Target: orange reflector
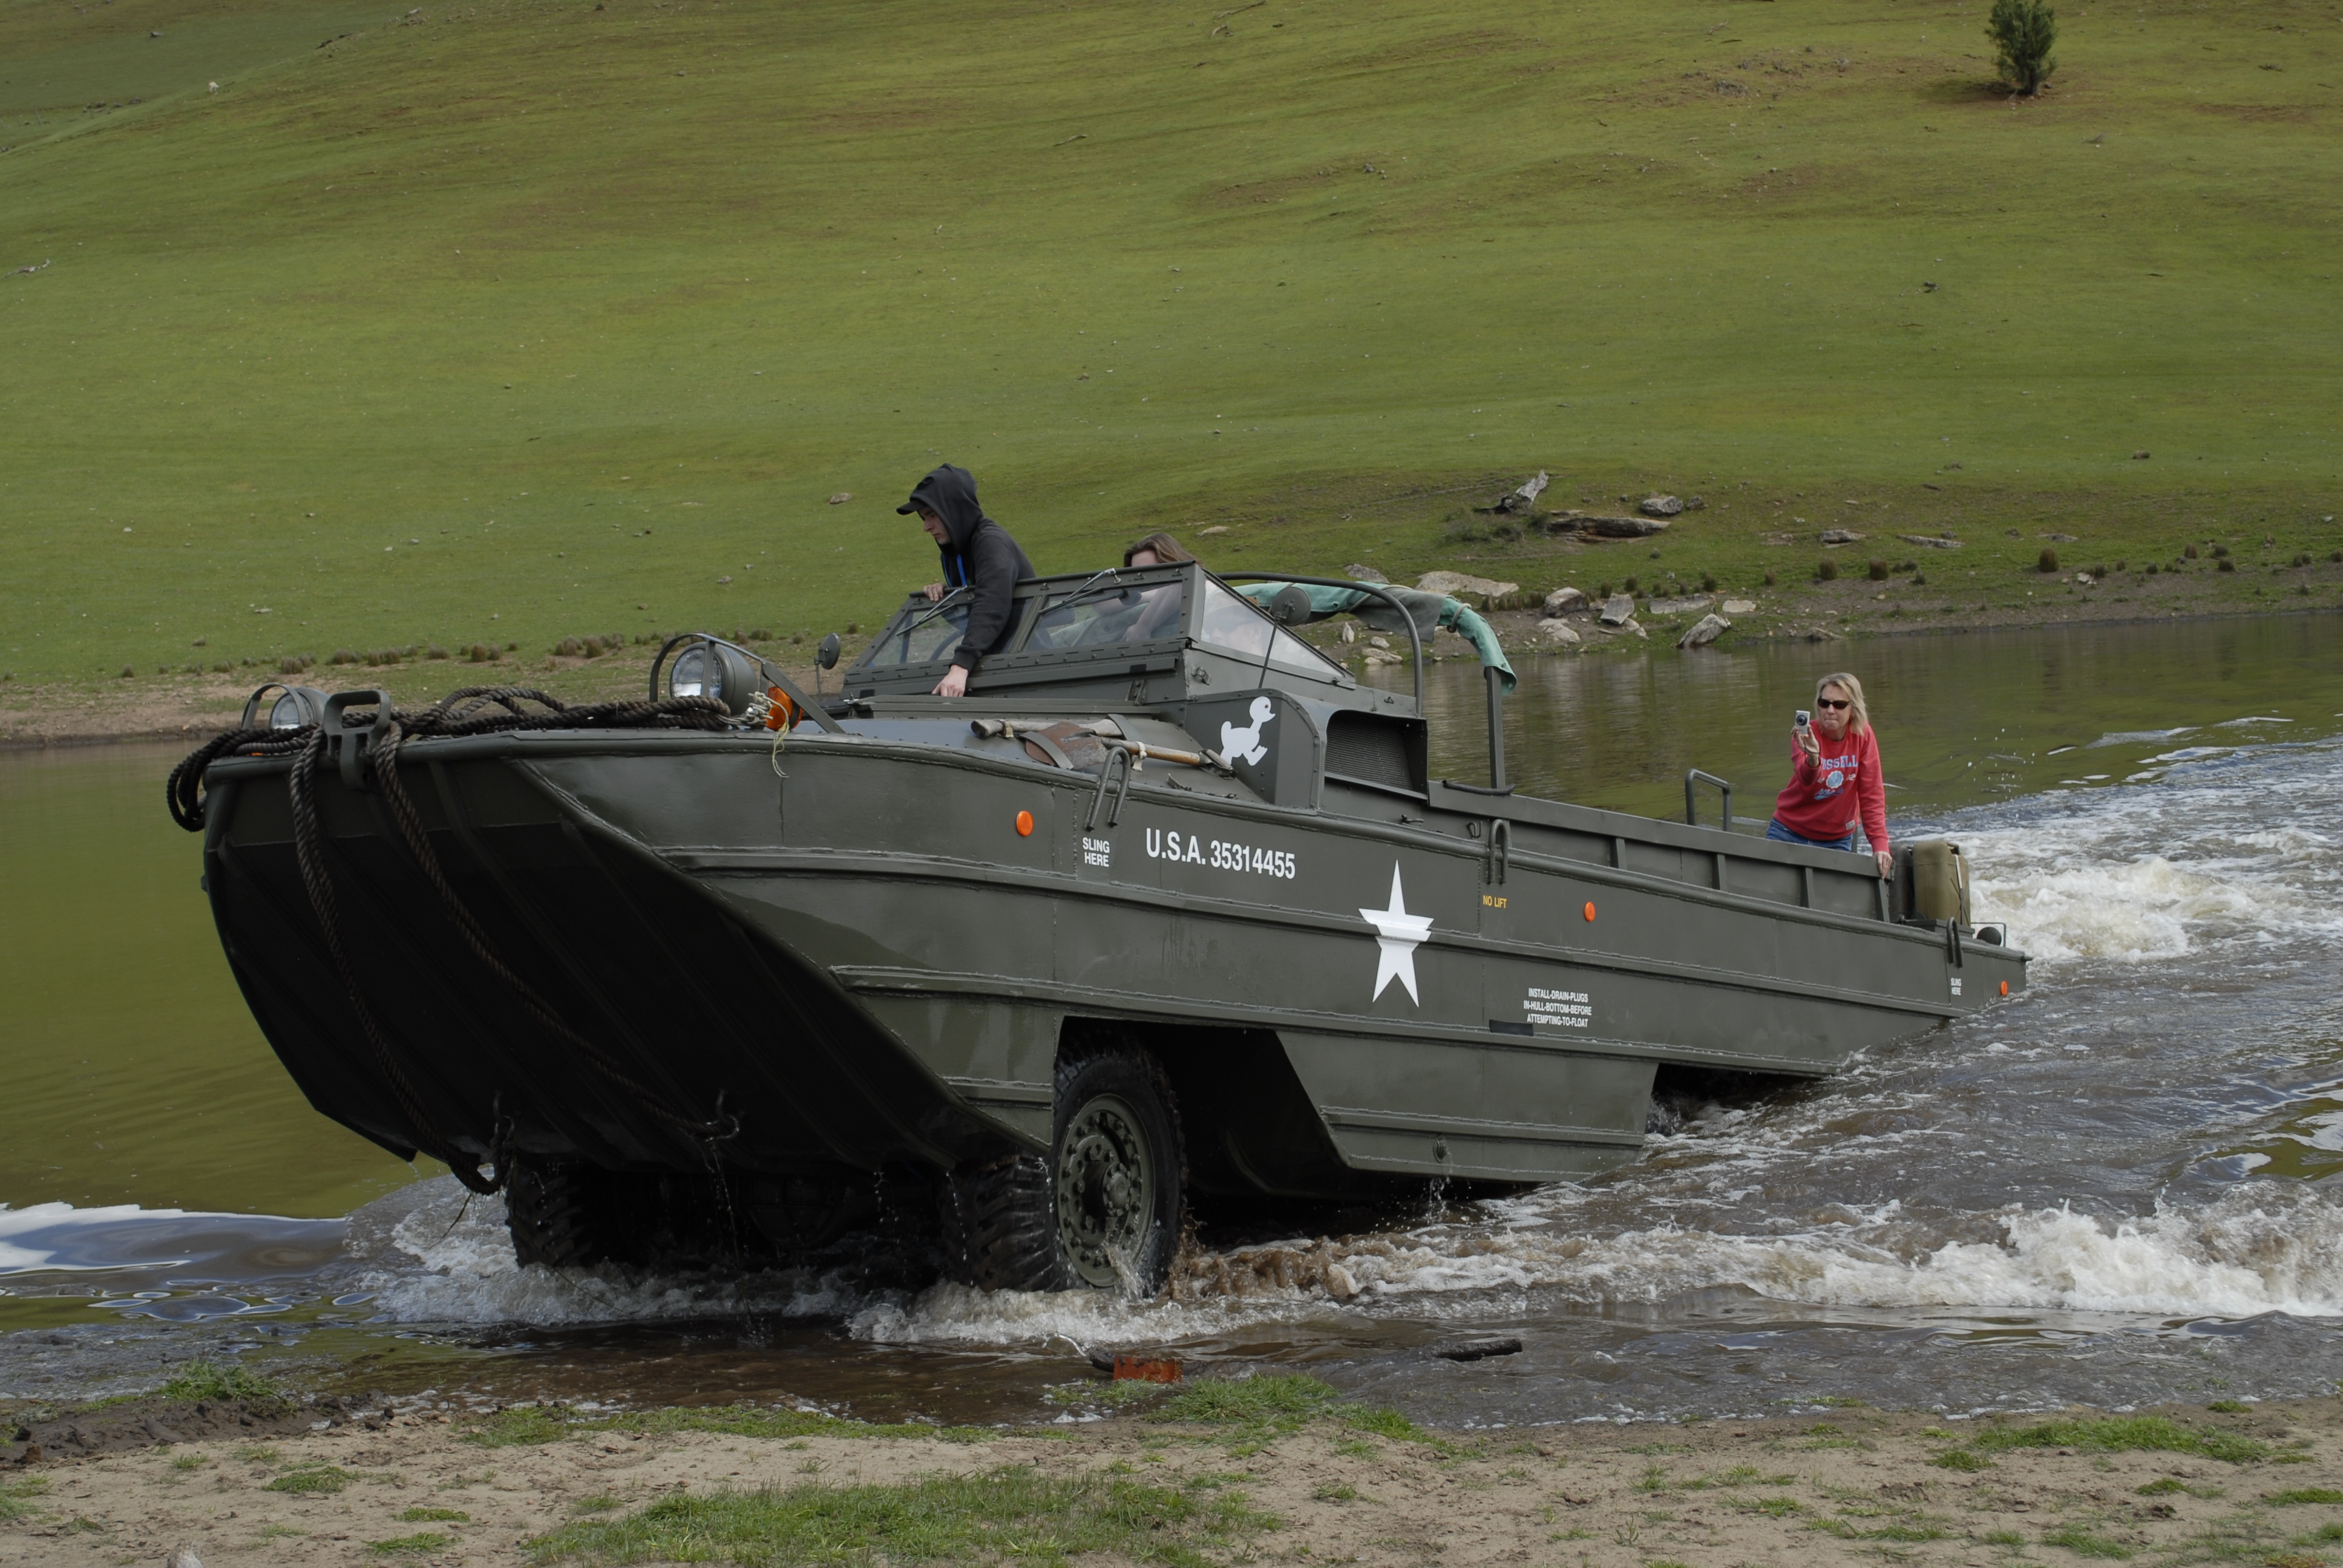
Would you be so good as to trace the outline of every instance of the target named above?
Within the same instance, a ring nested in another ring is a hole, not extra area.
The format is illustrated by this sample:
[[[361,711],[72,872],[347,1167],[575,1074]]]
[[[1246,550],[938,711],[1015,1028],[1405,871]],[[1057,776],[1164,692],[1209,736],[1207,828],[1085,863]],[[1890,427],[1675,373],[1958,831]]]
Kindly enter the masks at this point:
[[[1591,922],[1596,919],[1596,906],[1590,900],[1584,907],[1584,920]]]
[[[1161,1383],[1177,1383],[1182,1380],[1182,1362],[1172,1358],[1149,1358],[1119,1354],[1114,1357],[1111,1375],[1114,1381],[1140,1381]]]
[[[1034,828],[1034,819],[1030,810],[1020,810],[1014,820],[1015,828],[1020,836],[1031,836]]]
[[[1999,994],[2005,998],[2009,994],[2009,986],[2007,981],[2004,980],[1999,983]]]
[[[770,687],[768,691],[769,705],[765,722],[768,730],[784,730],[794,727],[802,715],[797,704],[779,687]]]

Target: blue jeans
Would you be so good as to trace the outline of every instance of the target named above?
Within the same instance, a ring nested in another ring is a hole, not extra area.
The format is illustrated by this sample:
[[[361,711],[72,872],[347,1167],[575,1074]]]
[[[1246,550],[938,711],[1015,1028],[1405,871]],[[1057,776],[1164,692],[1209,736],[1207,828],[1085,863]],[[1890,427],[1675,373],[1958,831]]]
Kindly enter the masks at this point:
[[[1836,839],[1821,839],[1806,838],[1789,829],[1777,819],[1769,819],[1765,838],[1770,840],[1805,844],[1845,851],[1853,849],[1855,838],[1853,831]]]

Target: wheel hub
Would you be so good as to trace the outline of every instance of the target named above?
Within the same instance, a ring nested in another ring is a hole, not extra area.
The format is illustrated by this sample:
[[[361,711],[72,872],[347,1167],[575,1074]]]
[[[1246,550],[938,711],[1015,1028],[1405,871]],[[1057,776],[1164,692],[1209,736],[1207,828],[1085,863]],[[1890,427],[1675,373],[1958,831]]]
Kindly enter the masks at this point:
[[[1055,1180],[1058,1227],[1062,1250],[1076,1273],[1091,1286],[1113,1286],[1131,1281],[1154,1214],[1156,1176],[1138,1117],[1128,1104],[1114,1096],[1102,1096],[1084,1103],[1067,1126]]]

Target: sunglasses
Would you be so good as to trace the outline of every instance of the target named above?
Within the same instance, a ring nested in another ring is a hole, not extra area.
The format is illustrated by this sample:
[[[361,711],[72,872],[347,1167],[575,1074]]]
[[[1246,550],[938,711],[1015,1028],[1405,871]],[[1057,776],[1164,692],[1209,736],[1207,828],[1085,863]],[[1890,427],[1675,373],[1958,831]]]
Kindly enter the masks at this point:
[[[1833,709],[1845,709],[1852,707],[1852,699],[1833,699],[1817,698],[1816,704],[1819,708]]]

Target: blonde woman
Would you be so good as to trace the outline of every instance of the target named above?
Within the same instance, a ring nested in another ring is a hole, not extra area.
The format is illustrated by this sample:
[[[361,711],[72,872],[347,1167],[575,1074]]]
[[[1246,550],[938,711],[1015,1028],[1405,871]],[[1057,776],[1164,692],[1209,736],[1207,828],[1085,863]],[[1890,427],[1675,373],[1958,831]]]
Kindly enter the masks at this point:
[[[1794,725],[1794,776],[1780,794],[1766,834],[1767,839],[1851,851],[1858,819],[1870,843],[1880,877],[1891,875],[1892,860],[1885,809],[1885,786],[1880,754],[1858,678],[1841,671],[1825,676],[1817,684],[1811,725]]]

